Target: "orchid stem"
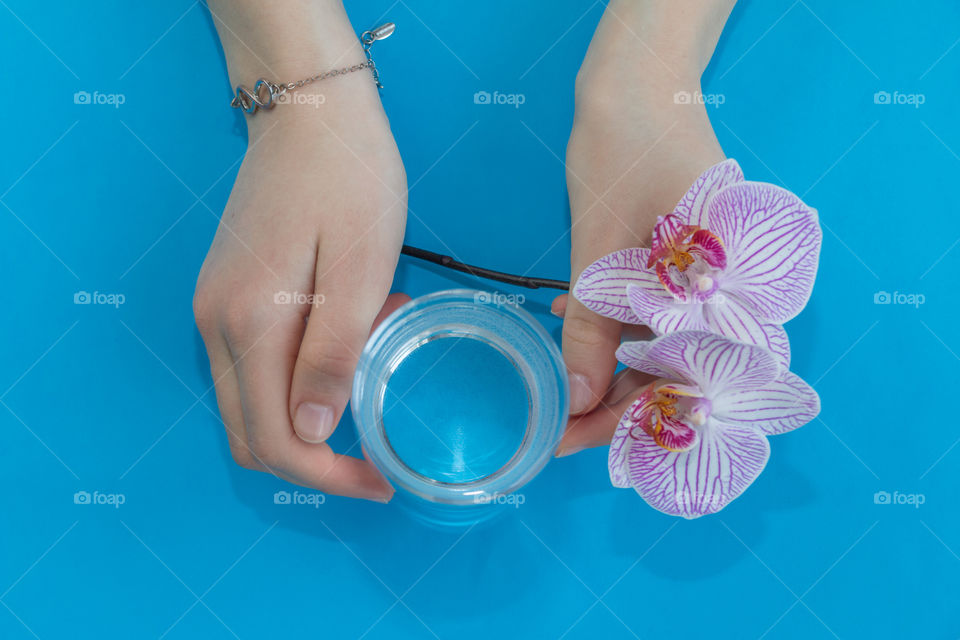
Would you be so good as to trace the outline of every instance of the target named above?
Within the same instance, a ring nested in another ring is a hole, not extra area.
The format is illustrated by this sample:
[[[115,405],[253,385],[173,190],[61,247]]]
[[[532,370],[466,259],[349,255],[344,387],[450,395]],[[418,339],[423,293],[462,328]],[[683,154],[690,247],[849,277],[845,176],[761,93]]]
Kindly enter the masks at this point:
[[[556,280],[515,275],[470,265],[458,261],[448,256],[407,245],[403,245],[401,253],[412,257],[474,276],[531,289],[548,288],[569,291],[570,285],[569,281]]]

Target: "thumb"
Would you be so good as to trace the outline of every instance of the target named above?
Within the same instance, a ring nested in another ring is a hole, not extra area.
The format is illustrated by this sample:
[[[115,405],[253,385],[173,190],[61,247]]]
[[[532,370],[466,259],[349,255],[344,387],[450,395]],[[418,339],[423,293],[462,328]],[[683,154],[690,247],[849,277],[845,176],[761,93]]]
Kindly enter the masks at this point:
[[[583,414],[594,408],[604,396],[616,366],[615,356],[611,357],[619,343],[620,325],[594,314],[580,304],[569,294],[563,294],[553,299],[550,310],[553,315],[564,319],[563,330],[563,353],[570,377],[570,413],[575,416]]]
[[[333,300],[325,299],[323,304],[315,306],[311,311],[294,369],[290,400],[290,409],[295,432],[303,440],[309,443],[318,443],[326,441],[334,431],[350,398],[354,372],[361,352],[372,329],[391,313],[411,298],[403,294],[391,294],[379,311],[358,301],[355,291],[351,297],[336,296],[335,301],[349,300],[347,305],[335,304]]]
[[[562,349],[565,362],[570,375],[570,414],[577,415],[584,413],[595,407],[604,396],[611,381],[617,364],[615,353],[620,341],[621,326],[618,321],[598,315],[585,307],[572,296],[568,296],[563,318]]]

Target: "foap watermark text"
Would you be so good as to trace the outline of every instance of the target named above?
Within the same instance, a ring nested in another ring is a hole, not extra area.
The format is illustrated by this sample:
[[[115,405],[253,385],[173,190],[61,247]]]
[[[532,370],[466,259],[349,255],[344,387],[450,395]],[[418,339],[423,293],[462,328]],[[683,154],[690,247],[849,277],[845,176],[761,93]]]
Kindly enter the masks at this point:
[[[903,93],[899,91],[890,92],[881,90],[874,94],[874,104],[879,105],[901,105],[912,106],[917,109],[927,101],[924,93]]]
[[[519,306],[524,304],[526,300],[524,294],[507,294],[495,291],[493,292],[479,292],[475,293],[474,298],[475,303],[480,304],[486,304],[498,306],[504,305],[515,306]]]
[[[279,505],[306,505],[316,508],[325,503],[326,495],[321,493],[306,493],[296,490],[292,492],[293,493],[283,490],[276,492],[273,496],[273,503]]]
[[[909,505],[918,508],[926,502],[925,494],[919,493],[902,493],[898,491],[889,492],[880,490],[873,495],[874,504],[879,505]]]
[[[98,91],[89,92],[84,90],[80,90],[73,94],[73,102],[77,105],[104,105],[118,108],[125,103],[126,99],[124,94],[120,93],[102,93]]]
[[[525,495],[520,493],[503,494],[497,493],[492,494],[482,493],[474,496],[474,504],[508,505],[513,507],[518,508],[525,503]]]
[[[117,308],[125,303],[125,295],[121,293],[108,293],[96,291],[90,292],[81,290],[74,293],[73,298],[74,305],[101,305],[112,306]]]
[[[325,299],[324,294],[310,293],[304,293],[296,291],[279,291],[274,294],[274,303],[286,305],[308,305],[317,307],[324,303]]]
[[[691,91],[679,91],[674,94],[673,101],[677,105],[691,104],[713,106],[718,107],[724,104],[726,100],[724,94],[705,94],[699,91],[689,92]]]
[[[85,490],[80,490],[73,494],[73,503],[77,505],[104,505],[118,508],[126,502],[126,498],[125,494],[119,493],[106,493],[98,491],[89,492]]]
[[[913,306],[916,308],[926,303],[925,295],[921,293],[907,293],[896,291],[891,293],[886,291],[879,291],[874,293],[874,304],[879,305],[900,305]]]
[[[489,92],[482,90],[474,93],[473,98],[474,104],[481,105],[509,105],[518,108],[526,102],[525,94],[515,93],[502,93],[498,91]]]
[[[311,105],[317,108],[326,103],[325,95],[313,93],[304,93],[288,91],[274,97],[274,103],[281,105]]]

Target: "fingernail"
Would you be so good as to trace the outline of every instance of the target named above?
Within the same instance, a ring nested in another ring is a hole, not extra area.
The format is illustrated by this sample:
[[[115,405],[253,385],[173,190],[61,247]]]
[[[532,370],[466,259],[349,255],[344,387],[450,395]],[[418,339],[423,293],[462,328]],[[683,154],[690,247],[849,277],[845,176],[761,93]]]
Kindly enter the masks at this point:
[[[577,453],[583,450],[583,447],[579,447],[565,448],[561,447],[555,454],[555,458],[561,458],[569,456]]]
[[[570,414],[575,415],[582,413],[590,406],[593,395],[590,387],[588,378],[580,374],[572,374],[570,377]]]
[[[368,493],[359,494],[358,497],[360,497],[370,501],[382,504],[386,504],[390,502],[394,495],[394,491],[392,487],[388,487],[385,491],[372,491]]]
[[[560,305],[555,302],[551,304],[550,313],[555,316],[559,318],[564,318],[564,312],[561,310]]]
[[[294,427],[296,432],[301,439],[310,443],[319,443],[325,441],[331,434],[333,430],[333,422],[334,414],[331,408],[318,404],[305,402],[300,404],[296,412],[294,420]]]
[[[361,444],[361,451],[364,459],[369,463],[371,468],[381,481],[383,491],[374,493],[369,499],[384,504],[389,503],[392,499],[395,493],[395,489],[383,474],[371,461],[364,446]]]

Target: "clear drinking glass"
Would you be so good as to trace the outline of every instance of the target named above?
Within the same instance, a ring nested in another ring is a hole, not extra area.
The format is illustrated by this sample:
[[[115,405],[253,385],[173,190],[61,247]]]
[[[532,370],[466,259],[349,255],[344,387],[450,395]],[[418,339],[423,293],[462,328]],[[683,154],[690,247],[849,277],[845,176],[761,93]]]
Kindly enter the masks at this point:
[[[565,429],[568,411],[568,380],[560,351],[546,330],[516,303],[516,298],[502,294],[463,289],[438,292],[411,301],[390,315],[373,334],[362,353],[353,383],[352,412],[366,456],[398,490],[394,499],[419,519],[435,525],[466,525],[481,521],[523,502],[524,497],[516,492],[538,473],[551,458]]]

